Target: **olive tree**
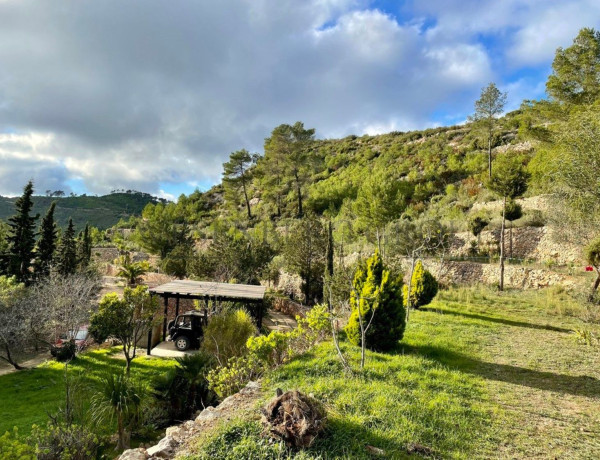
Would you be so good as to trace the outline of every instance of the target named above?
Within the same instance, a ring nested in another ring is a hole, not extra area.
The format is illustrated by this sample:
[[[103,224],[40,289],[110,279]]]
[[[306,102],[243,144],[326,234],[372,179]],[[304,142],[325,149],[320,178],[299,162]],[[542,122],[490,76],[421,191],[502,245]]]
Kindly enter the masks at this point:
[[[90,325],[90,332],[96,341],[102,342],[109,338],[114,338],[120,340],[126,363],[126,373],[129,374],[131,363],[136,356],[137,344],[154,324],[159,305],[157,299],[151,296],[146,286],[138,286],[134,288],[126,287],[122,299],[115,293],[108,293],[100,300],[98,311],[92,315]]]
[[[592,291],[589,298],[591,302],[592,301],[598,288],[600,285],[600,237],[597,237],[590,243],[586,249],[586,259],[589,264],[594,267],[597,273],[597,277],[593,285]]]
[[[12,277],[0,276],[0,359],[8,363],[18,370],[24,369],[16,360],[15,353],[27,345],[29,337],[29,330],[26,326],[27,318],[25,311],[21,308],[20,300],[25,294],[25,288],[24,284],[17,282],[16,277]]]

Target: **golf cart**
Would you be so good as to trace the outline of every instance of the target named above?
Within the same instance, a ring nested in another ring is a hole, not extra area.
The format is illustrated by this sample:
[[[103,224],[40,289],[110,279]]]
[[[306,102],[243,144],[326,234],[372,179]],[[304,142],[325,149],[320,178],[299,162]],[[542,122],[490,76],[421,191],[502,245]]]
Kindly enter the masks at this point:
[[[195,311],[189,311],[178,316],[168,324],[168,329],[171,342],[172,340],[179,351],[184,351],[190,348],[199,348],[201,340],[203,336],[203,325],[206,324],[206,317],[203,312]]]

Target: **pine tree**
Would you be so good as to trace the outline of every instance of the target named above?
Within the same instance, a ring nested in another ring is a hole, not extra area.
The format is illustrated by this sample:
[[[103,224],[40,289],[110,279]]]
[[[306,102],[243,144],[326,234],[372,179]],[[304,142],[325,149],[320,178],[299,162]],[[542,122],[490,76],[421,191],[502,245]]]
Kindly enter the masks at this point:
[[[30,270],[35,244],[35,222],[40,215],[31,216],[33,204],[32,198],[33,192],[33,184],[30,180],[24,188],[23,195],[15,202],[16,214],[9,219],[10,234],[8,241],[10,246],[9,251],[9,273],[15,276],[21,282],[28,281],[30,277]]]
[[[484,133],[487,143],[489,177],[491,180],[492,174],[492,141],[497,121],[497,117],[503,112],[507,97],[507,93],[501,93],[494,83],[490,83],[488,86],[482,89],[480,97],[475,103],[475,114],[469,117],[469,121],[474,122],[476,126]]]
[[[80,267],[84,268],[88,267],[91,260],[92,246],[92,241],[90,232],[89,228],[89,224],[86,224],[84,231],[80,233],[78,240],[78,262]]]
[[[247,211],[248,219],[252,219],[252,216],[248,192],[248,188],[253,176],[253,172],[251,168],[255,165],[258,158],[258,154],[250,154],[247,150],[243,149],[236,152],[231,153],[229,161],[223,164],[224,169],[223,176],[223,183],[229,196],[235,197],[238,191],[241,189],[244,197],[244,201]]]
[[[58,272],[64,276],[75,273],[77,268],[77,249],[74,226],[71,218],[70,217],[67,228],[62,236],[58,251],[57,264]]]
[[[34,264],[36,275],[41,276],[47,275],[52,264],[57,242],[57,230],[54,215],[56,203],[52,202],[46,214],[42,220],[40,227],[40,237],[37,246],[35,263]]]

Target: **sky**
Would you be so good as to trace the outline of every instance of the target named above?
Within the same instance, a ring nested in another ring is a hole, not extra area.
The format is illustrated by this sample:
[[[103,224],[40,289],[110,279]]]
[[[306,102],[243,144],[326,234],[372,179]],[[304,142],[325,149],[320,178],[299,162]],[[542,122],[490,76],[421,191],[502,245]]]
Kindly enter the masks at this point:
[[[518,108],[522,100],[542,98],[556,48],[569,46],[581,27],[600,28],[600,2],[596,0],[438,0],[416,1],[320,0],[221,0],[217,1],[115,0],[0,0],[0,195],[18,195],[27,181],[33,179],[37,193],[58,189],[78,193],[105,194],[114,189],[136,189],[170,199],[198,188],[202,191],[221,180],[222,164],[232,152],[243,148],[262,154],[264,140],[278,124],[301,121],[321,138],[403,131],[460,123],[470,114],[482,87],[493,81],[508,94],[507,110]]]

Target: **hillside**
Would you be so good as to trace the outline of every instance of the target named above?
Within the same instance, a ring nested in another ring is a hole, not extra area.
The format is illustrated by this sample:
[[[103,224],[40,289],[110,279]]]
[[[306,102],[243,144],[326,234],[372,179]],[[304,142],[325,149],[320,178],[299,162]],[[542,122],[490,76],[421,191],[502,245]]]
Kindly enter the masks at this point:
[[[82,229],[87,223],[100,229],[110,228],[116,224],[122,219],[126,220],[133,216],[139,216],[144,207],[149,203],[158,203],[157,199],[149,194],[139,193],[113,193],[105,196],[88,196],[64,197],[60,198],[43,196],[34,196],[34,205],[33,212],[43,215],[54,200],[57,204],[55,214],[57,222],[60,227],[65,227],[69,218],[73,219],[76,229]],[[0,197],[0,220],[5,220],[14,214],[14,204],[17,197]]]

